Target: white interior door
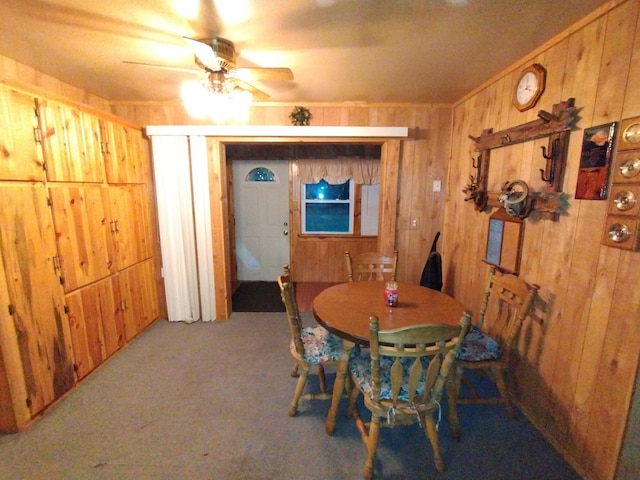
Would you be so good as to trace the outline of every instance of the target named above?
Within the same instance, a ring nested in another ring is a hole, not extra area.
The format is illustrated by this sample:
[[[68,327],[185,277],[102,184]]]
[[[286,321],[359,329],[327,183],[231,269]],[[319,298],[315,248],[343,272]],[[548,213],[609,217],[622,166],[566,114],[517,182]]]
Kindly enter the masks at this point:
[[[282,272],[282,265],[289,262],[289,194],[288,161],[284,160],[263,161],[245,160],[235,160],[232,165],[233,171],[236,247],[238,275],[238,281],[274,281]],[[248,181],[247,175],[254,169],[263,167],[274,173],[274,181]]]

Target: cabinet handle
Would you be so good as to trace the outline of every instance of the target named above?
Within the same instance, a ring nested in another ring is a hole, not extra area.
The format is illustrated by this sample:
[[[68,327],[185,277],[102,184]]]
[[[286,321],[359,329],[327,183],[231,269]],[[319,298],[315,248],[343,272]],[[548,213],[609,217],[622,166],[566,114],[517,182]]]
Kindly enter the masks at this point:
[[[119,233],[119,229],[118,220],[115,220],[115,232],[118,233]]]
[[[34,126],[33,130],[34,136],[34,140],[36,144],[41,143],[42,141],[42,135],[40,127]]]

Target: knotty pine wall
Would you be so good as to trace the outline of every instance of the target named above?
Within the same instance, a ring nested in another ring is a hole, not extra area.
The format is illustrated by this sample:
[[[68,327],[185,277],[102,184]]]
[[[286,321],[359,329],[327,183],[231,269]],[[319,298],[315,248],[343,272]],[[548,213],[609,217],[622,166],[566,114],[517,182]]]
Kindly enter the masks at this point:
[[[479,136],[486,127],[497,131],[535,120],[539,108],[550,112],[554,103],[573,97],[580,110],[578,128],[571,136],[563,190],[570,195],[568,214],[557,221],[526,221],[520,277],[541,286],[541,295],[547,304],[543,324],[527,323],[519,348],[522,358],[517,367],[517,398],[523,410],[585,478],[610,479],[614,477],[635,382],[640,348],[640,252],[634,253],[601,245],[607,201],[575,200],[574,196],[584,128],[640,115],[640,0],[611,2],[563,34],[532,53],[510,69],[479,88],[456,104],[453,113],[452,147],[445,213],[443,256],[447,291],[477,312],[487,270],[483,262],[489,214],[476,212],[461,192],[472,173],[473,144],[467,135]],[[538,191],[543,185],[538,170],[545,167],[540,147],[548,143],[543,139],[490,151],[489,191],[498,191],[506,180],[522,179]],[[535,109],[521,113],[510,104],[518,72],[536,61],[547,68],[547,88]]]

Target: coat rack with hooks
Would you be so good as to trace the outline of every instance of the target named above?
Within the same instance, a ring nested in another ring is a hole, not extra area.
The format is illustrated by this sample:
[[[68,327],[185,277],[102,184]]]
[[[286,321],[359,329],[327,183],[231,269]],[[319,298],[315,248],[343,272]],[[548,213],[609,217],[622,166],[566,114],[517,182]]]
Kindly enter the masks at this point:
[[[487,207],[499,207],[502,192],[488,192],[488,178],[490,154],[491,150],[548,136],[548,147],[541,147],[541,155],[545,161],[545,169],[540,169],[541,179],[549,185],[540,192],[529,191],[530,200],[536,212],[543,218],[557,220],[566,207],[566,196],[562,191],[562,187],[570,133],[579,118],[574,97],[553,106],[552,113],[540,110],[536,120],[497,132],[486,128],[479,137],[468,136],[475,144],[475,151],[479,152],[477,158],[472,158],[472,166],[475,171],[470,177],[470,182],[462,191],[467,194],[466,201],[472,201],[477,211],[482,211]]]

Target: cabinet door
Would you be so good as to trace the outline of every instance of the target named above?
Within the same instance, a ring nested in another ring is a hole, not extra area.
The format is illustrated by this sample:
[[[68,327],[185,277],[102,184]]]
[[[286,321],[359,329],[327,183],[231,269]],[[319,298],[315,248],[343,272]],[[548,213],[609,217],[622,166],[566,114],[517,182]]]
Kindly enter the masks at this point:
[[[42,148],[36,139],[37,120],[35,98],[27,94],[15,91],[0,85],[0,180],[22,180],[39,181],[44,179]]]
[[[104,161],[106,170],[107,182],[112,184],[125,183],[147,183],[151,181],[150,175],[151,171],[148,142],[143,136],[141,130],[124,124],[101,119],[100,124],[101,135],[105,144],[103,148]]]
[[[56,270],[56,249],[54,233],[44,185],[0,185],[0,198],[4,199],[0,213],[0,244],[10,304],[0,306],[10,312],[12,321],[2,325],[2,334],[0,338],[5,363],[11,362],[15,385],[14,392],[24,392],[17,401],[26,403],[26,410],[21,410],[18,425],[23,426],[41,410],[70,389],[74,383],[73,357],[68,322],[64,313],[63,292]]]
[[[110,277],[101,281],[76,291],[66,296],[66,302],[74,354],[76,374],[80,380],[93,370],[125,344],[125,332],[118,290],[113,288],[115,277]]]
[[[152,258],[118,273],[120,292],[124,317],[125,331],[127,340],[131,339],[141,332],[159,316],[159,310],[155,280],[153,262]]]
[[[148,193],[149,189],[146,185],[126,185],[126,186],[109,187],[110,223],[113,222],[116,249],[117,269],[121,270],[153,256],[153,235],[151,217],[151,200]]]
[[[61,263],[65,292],[70,292],[82,286],[106,277],[115,271],[113,238],[103,202],[106,187],[88,184],[75,185],[50,183],[49,193],[51,200],[56,236]]]
[[[67,105],[47,100],[38,100],[38,109],[43,140],[44,158],[46,163],[47,177],[48,181],[95,182],[104,182],[104,167],[101,150],[99,122],[98,118]]]

